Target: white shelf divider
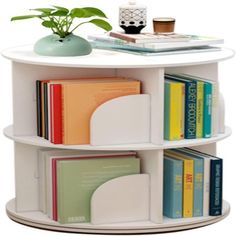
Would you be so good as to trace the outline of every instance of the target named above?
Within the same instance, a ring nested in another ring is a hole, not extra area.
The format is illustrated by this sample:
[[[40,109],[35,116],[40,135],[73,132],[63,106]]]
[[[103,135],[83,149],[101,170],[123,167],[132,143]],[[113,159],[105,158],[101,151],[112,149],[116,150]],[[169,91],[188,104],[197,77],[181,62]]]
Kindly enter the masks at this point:
[[[96,109],[91,118],[90,127],[90,144],[95,146],[98,145],[114,145],[136,143],[150,143],[150,96],[147,94],[142,94],[138,95],[132,95],[119,97],[108,101],[104,103]]]
[[[150,190],[149,183],[149,174],[138,174],[136,175],[131,175],[119,177],[108,181],[96,189],[92,197],[91,202],[91,223],[96,225],[101,224],[126,222],[145,221],[149,220],[149,194]]]

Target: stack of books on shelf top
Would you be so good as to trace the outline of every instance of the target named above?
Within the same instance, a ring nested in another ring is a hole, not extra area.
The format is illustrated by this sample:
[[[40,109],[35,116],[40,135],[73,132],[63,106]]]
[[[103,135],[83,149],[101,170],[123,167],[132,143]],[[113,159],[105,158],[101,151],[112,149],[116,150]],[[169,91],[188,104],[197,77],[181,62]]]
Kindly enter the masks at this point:
[[[39,174],[39,202],[40,210],[50,218],[62,224],[71,223],[91,222],[91,213],[92,207],[90,203],[93,194],[97,188],[106,182],[115,178],[128,175],[140,174],[140,159],[136,157],[136,152],[98,152],[58,150],[38,150]]]
[[[203,216],[217,216],[222,214],[222,193],[223,163],[222,159],[211,155],[187,148],[181,148],[179,149],[175,149],[165,150],[164,155],[164,198],[163,211],[164,215],[170,218],[185,218]]]
[[[40,80],[36,81],[37,107],[37,132],[39,136],[44,138],[55,144],[73,145],[90,144],[90,120],[93,113],[100,105],[109,100],[122,96],[140,94],[141,92],[141,85],[140,81],[132,79],[120,77],[113,77],[109,78],[85,78],[62,80],[53,79],[51,80]]]
[[[218,82],[207,80],[203,78],[186,74],[165,74],[164,99],[164,138],[171,141],[184,139],[207,138],[215,136],[219,133],[219,113],[220,109],[219,104],[219,99]]]
[[[220,38],[194,35],[180,34],[175,33],[171,34],[157,34],[151,33],[131,34],[127,34],[120,32],[111,32],[107,34],[97,35],[89,35],[88,38],[90,40],[93,47],[99,49],[103,49],[112,50],[130,53],[141,55],[167,55],[183,53],[203,52],[210,51],[216,51],[220,50],[220,47],[211,46],[218,44],[223,44],[224,40]]]

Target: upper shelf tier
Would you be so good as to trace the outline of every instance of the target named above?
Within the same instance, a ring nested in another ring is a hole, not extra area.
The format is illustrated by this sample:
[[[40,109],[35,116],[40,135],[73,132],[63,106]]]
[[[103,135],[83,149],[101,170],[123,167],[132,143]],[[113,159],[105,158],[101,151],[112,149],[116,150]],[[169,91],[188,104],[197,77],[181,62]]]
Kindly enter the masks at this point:
[[[63,145],[59,144],[55,145],[44,139],[36,136],[13,136],[13,126],[9,126],[4,129],[4,135],[9,138],[17,142],[25,144],[44,147],[51,148],[65,149],[84,150],[101,150],[105,151],[106,150],[115,150],[119,151],[124,150],[156,150],[174,148],[187,147],[203,145],[213,143],[224,139],[231,135],[231,129],[227,126],[224,134],[219,134],[215,137],[210,138],[190,139],[186,139],[178,141],[164,141],[162,145],[156,145],[152,143],[127,144],[115,145],[104,145],[100,146],[84,145]]]
[[[181,66],[202,64],[218,62],[219,61],[225,60],[234,56],[234,51],[223,47],[221,51],[209,52],[193,53],[172,55],[158,56],[141,56],[111,51],[94,49],[90,55],[77,57],[57,57],[39,56],[33,52],[32,46],[21,46],[7,49],[2,52],[3,56],[13,61],[22,63],[31,64],[50,66],[68,67],[89,68],[143,68],[162,67],[166,67]]]

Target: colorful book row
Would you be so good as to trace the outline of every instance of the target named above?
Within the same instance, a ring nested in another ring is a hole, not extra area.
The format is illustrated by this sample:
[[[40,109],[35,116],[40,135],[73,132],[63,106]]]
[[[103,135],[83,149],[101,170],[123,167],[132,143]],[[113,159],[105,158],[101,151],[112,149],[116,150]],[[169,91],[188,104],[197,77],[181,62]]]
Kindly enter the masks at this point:
[[[186,74],[165,74],[165,78],[164,115],[165,119],[164,128],[164,138],[167,140],[174,140],[202,138],[209,138],[217,135],[218,133],[218,95],[218,84],[216,81],[212,81],[202,78]]]
[[[184,218],[202,216],[217,216],[222,214],[222,194],[223,160],[220,158],[188,148],[181,148],[179,149],[172,149],[164,151],[164,202],[163,209],[164,215],[170,218]]]
[[[53,79],[51,80],[36,80],[37,102],[37,132],[39,136],[44,138],[55,144],[73,145],[82,144],[90,144],[90,120],[92,115],[96,108],[105,102],[118,97],[129,95],[140,94],[141,90],[141,82],[133,79],[118,77],[112,77],[110,78],[85,78],[62,80]]]
[[[91,198],[95,190],[104,183],[110,180],[118,177],[136,174],[140,174],[140,160],[136,156],[136,152],[105,152],[107,153],[92,152],[55,150],[51,151],[40,150],[38,158],[39,162],[39,200],[40,210],[53,220],[63,224],[67,223],[90,222],[91,220]]]

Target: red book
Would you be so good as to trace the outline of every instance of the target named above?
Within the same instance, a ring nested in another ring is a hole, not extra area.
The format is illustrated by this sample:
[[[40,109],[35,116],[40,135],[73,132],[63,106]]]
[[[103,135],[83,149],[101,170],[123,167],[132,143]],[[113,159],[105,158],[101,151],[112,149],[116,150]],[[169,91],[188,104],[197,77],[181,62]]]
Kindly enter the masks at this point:
[[[51,135],[51,139],[50,141],[55,144],[62,144],[62,88],[61,84],[50,84],[50,111]]]

